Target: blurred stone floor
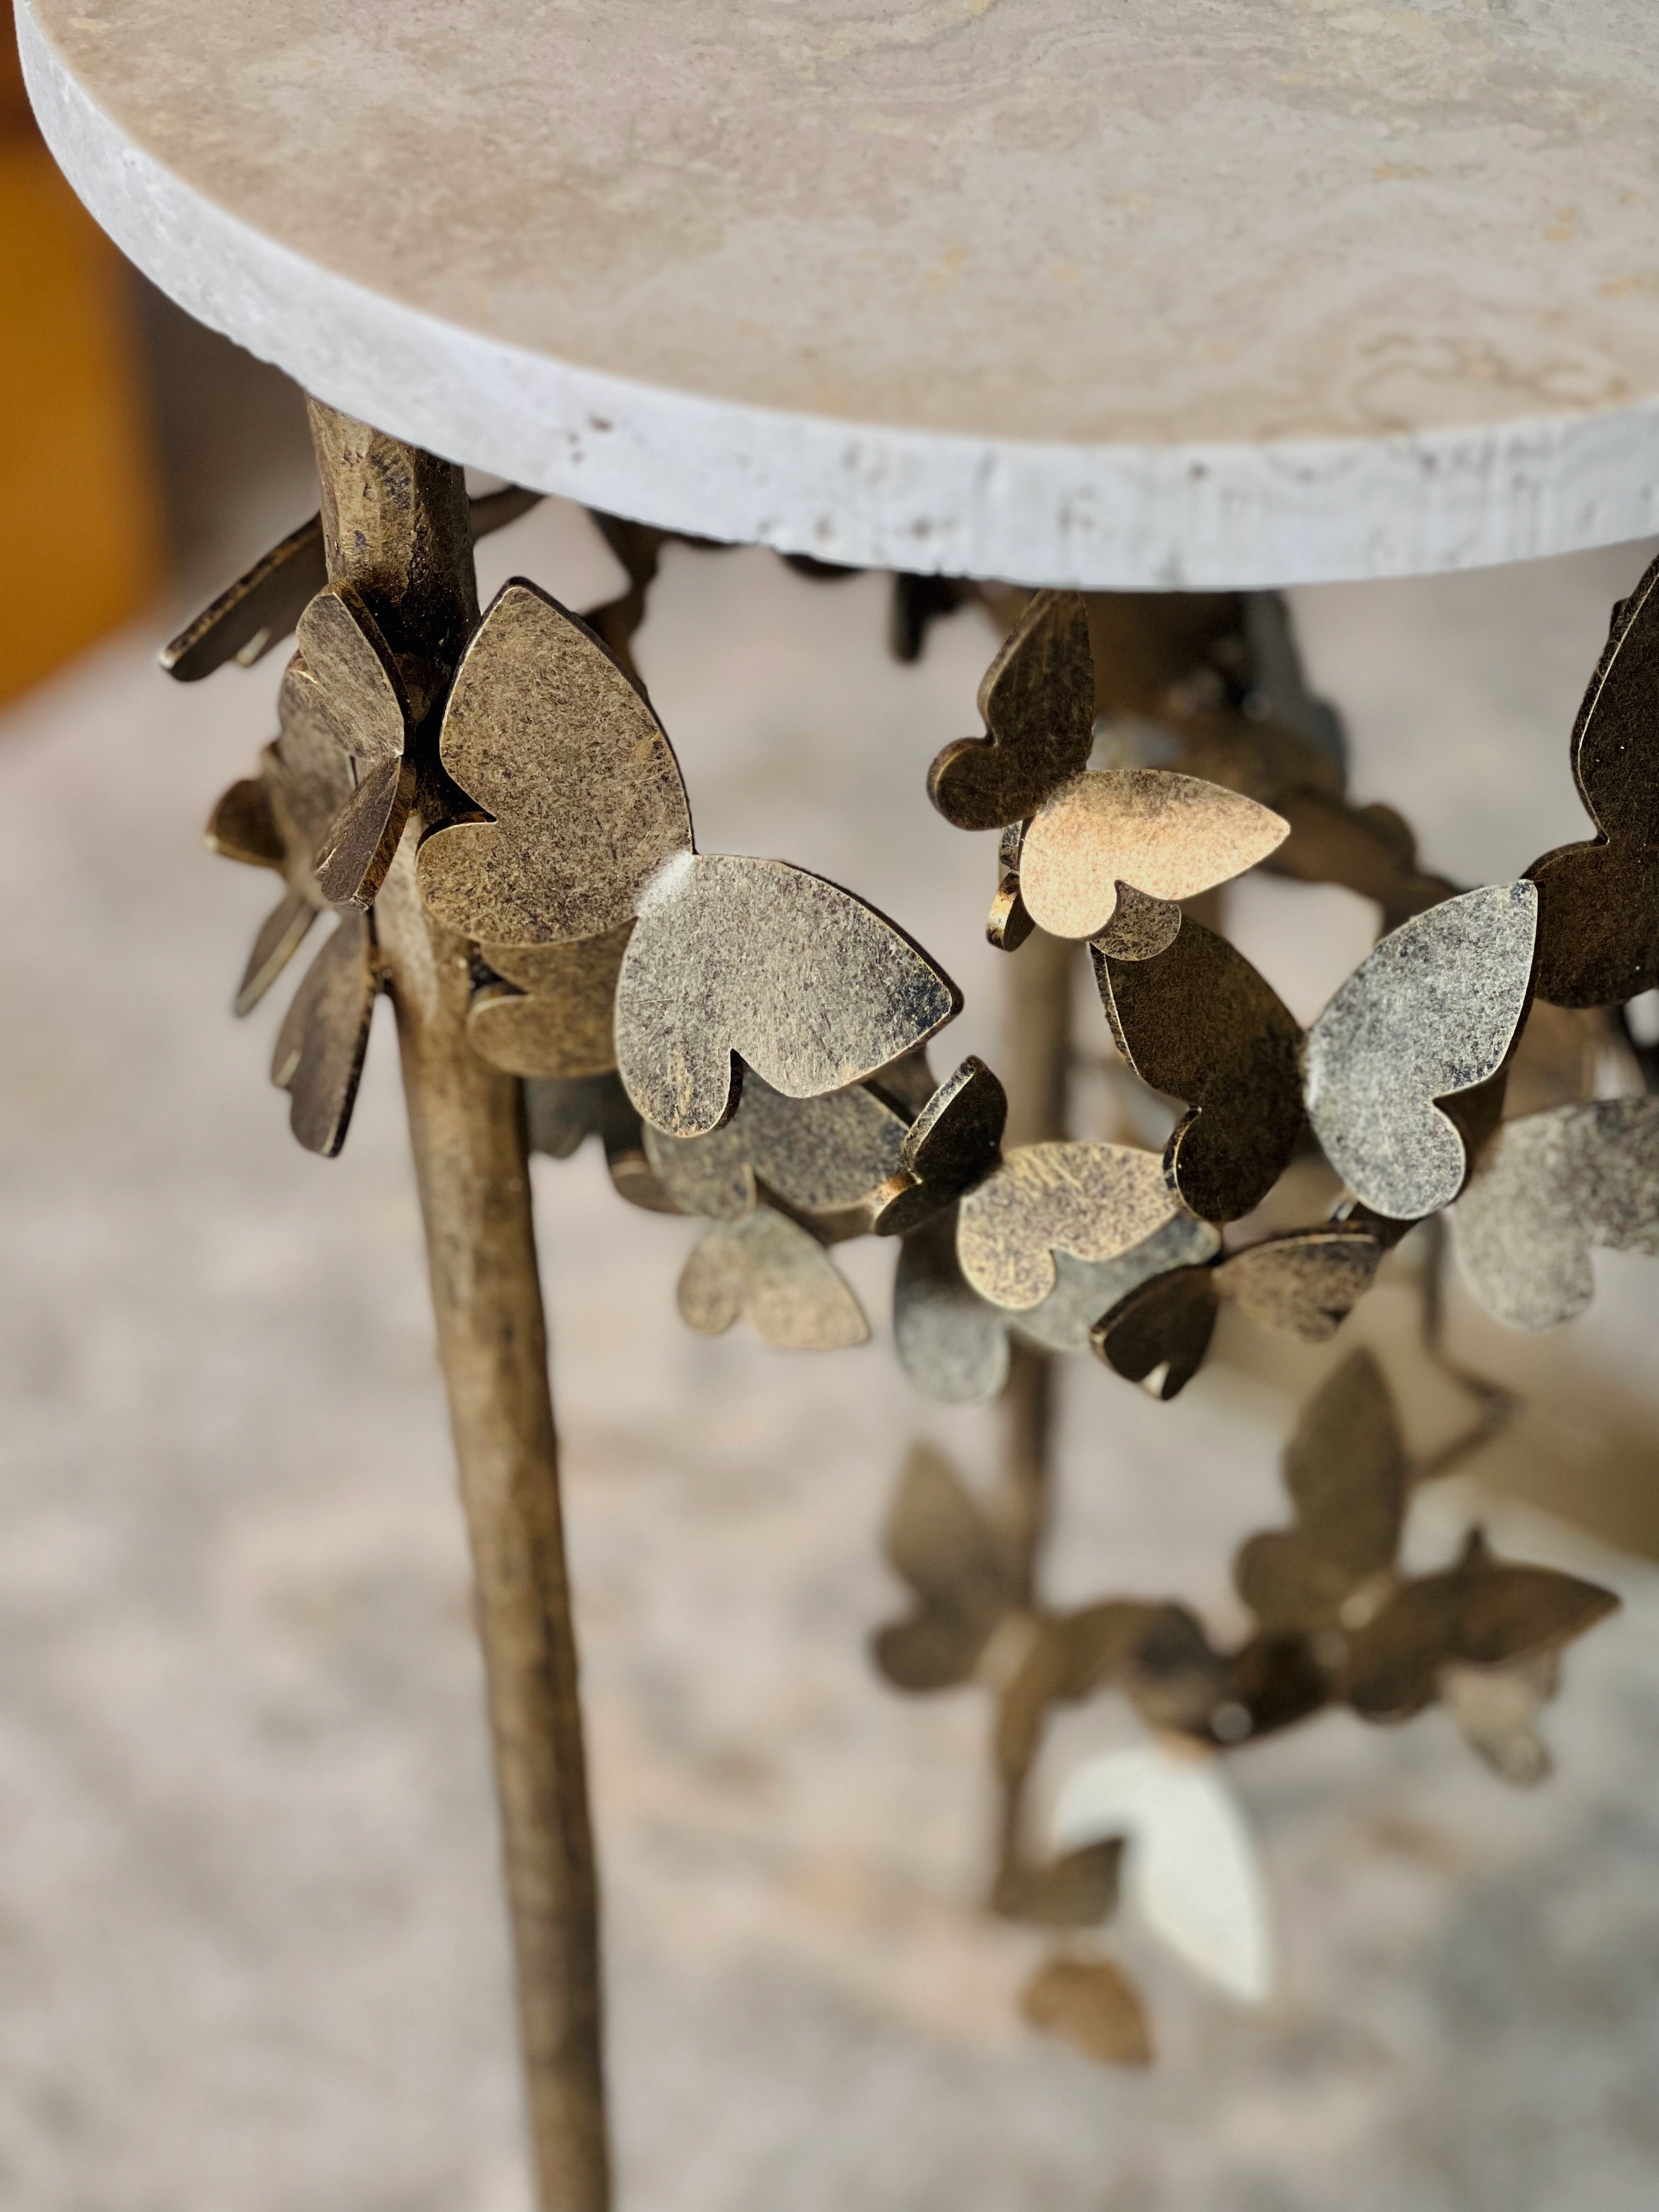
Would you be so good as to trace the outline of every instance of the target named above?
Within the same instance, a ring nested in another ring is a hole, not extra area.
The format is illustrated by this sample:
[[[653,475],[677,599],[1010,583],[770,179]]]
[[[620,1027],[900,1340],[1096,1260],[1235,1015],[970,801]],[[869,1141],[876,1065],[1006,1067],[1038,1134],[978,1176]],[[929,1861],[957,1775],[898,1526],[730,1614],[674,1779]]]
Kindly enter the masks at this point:
[[[690,1336],[673,1313],[673,1278],[696,1229],[622,1206],[592,1152],[537,1172],[601,1843],[621,2205],[647,2212],[1646,2212],[1659,2181],[1659,1268],[1609,1257],[1592,1315],[1542,1344],[1507,1338],[1456,1306],[1458,1348],[1529,1389],[1528,1441],[1421,1499],[1413,1540],[1432,1557],[1478,1512],[1502,1544],[1609,1580],[1626,1609],[1574,1654],[1549,1725],[1559,1771],[1539,1793],[1510,1792],[1476,1765],[1439,1714],[1393,1733],[1331,1717],[1231,1762],[1261,1839],[1280,1931],[1282,1991],[1263,2012],[1237,2011],[1126,1925],[1121,1948],[1152,2004],[1161,2063],[1148,2076],[1109,2075],[1022,2027],[1012,1999],[1042,1947],[978,1913],[989,1803],[979,1699],[898,1700],[867,1672],[863,1639],[893,1601],[874,1538],[905,1443],[927,1434],[977,1474],[993,1463],[995,1414],[933,1409],[908,1393],[885,1341],[890,1249],[847,1250],[878,1341],[825,1358]],[[0,2203],[54,2212],[517,2212],[528,2207],[477,1663],[386,1008],[345,1156],[324,1164],[297,1151],[264,1070],[287,985],[246,1025],[227,1006],[270,880],[205,858],[198,825],[270,732],[279,658],[183,690],[149,665],[169,609],[25,702],[0,724],[5,1066],[0,1093]],[[968,730],[990,635],[969,616],[942,627],[919,670],[884,659],[880,580],[812,586],[761,554],[670,554],[641,656],[686,772],[703,848],[777,852],[848,882],[899,917],[957,976],[969,1007],[935,1057],[997,1052],[1000,963],[980,938],[993,854],[931,814],[921,777],[938,744]],[[1634,548],[1486,576],[1299,595],[1308,658],[1352,719],[1358,794],[1399,804],[1422,828],[1429,863],[1472,881],[1509,873],[1580,828],[1564,739],[1607,616],[1644,557]],[[1067,1369],[1054,1595],[1180,1592],[1227,1625],[1230,1548],[1279,1510],[1275,1460],[1294,1405],[1328,1361],[1235,1348],[1170,1407],[1083,1360]],[[1369,917],[1347,895],[1268,884],[1238,895],[1237,933],[1307,1012],[1365,950]],[[486,588],[520,568],[579,605],[608,587],[608,560],[579,515],[549,507],[483,550]],[[1412,1387],[1407,1292],[1382,1287],[1355,1326],[1384,1346],[1422,1435],[1456,1419],[1443,1385]],[[243,520],[231,562],[304,510],[290,473]],[[1059,1732],[1053,1768],[1128,1726],[1104,1705]]]

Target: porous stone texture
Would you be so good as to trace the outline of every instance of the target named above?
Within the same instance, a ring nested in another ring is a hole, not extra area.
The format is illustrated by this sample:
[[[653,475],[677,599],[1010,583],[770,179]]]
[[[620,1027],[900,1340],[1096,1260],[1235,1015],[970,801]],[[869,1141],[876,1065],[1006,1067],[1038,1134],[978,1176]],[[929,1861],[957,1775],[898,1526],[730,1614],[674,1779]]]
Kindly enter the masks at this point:
[[[1659,73],[1649,0],[362,0],[347,10],[311,0],[16,0],[28,83],[51,146],[98,218],[162,289],[337,405],[457,459],[644,520],[846,561],[1053,583],[1200,586],[1423,572],[1611,542],[1659,526],[1659,276],[1653,242],[1652,122]]]
[[[228,1000],[273,879],[207,859],[198,824],[270,731],[276,662],[180,690],[152,672],[153,635],[118,639],[0,724],[0,801],[7,827],[0,1278],[0,2197],[46,2212],[527,2212],[477,1662],[389,1027],[379,1016],[356,1121],[339,1162],[301,1154],[264,1070],[289,985],[240,1027]],[[601,1842],[622,2201],[633,2212],[1647,2212],[1659,2173],[1659,1583],[1650,1565],[1508,1505],[1492,1513],[1499,1545],[1609,1579],[1627,1607],[1569,1659],[1551,1784],[1519,1796],[1480,1769],[1440,1715],[1393,1732],[1332,1717],[1231,1762],[1263,1854],[1282,1944],[1282,1991],[1261,2014],[1233,2010],[1127,1925],[1120,1954],[1147,1988],[1162,2057],[1150,2075],[1108,2075],[1022,2027],[1012,1998],[1042,1946],[979,1915],[989,1816],[983,1707],[972,1692],[905,1702],[871,1675],[862,1639],[896,1603],[874,1539],[906,1443],[924,1435],[984,1474],[996,1418],[914,1398],[884,1340],[890,1247],[838,1252],[878,1325],[875,1346],[819,1358],[691,1336],[674,1316],[674,1276],[698,1229],[620,1204],[594,1148],[536,1170]],[[991,635],[969,615],[941,627],[918,671],[883,660],[879,582],[811,586],[759,555],[671,554],[640,649],[712,849],[779,853],[848,881],[912,927],[969,993],[936,1058],[999,1053],[995,990],[1007,969],[980,937],[995,853],[930,814],[921,781],[939,744],[967,731]],[[1577,827],[1565,734],[1613,597],[1643,566],[1631,549],[1551,570],[1310,597],[1300,610],[1316,674],[1353,710],[1359,796],[1395,799],[1422,825],[1431,865],[1498,878]],[[1217,1364],[1165,1407],[1083,1358],[1067,1366],[1054,1595],[1180,1592],[1228,1624],[1227,1551],[1282,1512],[1275,1461],[1294,1399],[1360,1337],[1383,1345],[1418,1443],[1453,1425],[1455,1398],[1410,1378],[1410,1301],[1386,1281],[1328,1351],[1291,1347],[1252,1375]],[[1652,1484],[1658,1269],[1632,1255],[1596,1255],[1603,1299],[1517,1363],[1559,1432],[1624,1406]],[[1315,1009],[1364,949],[1367,913],[1345,895],[1252,881],[1234,899],[1238,933],[1298,1008]],[[604,558],[571,517],[547,511],[488,547],[485,591],[518,568],[580,605],[607,588]],[[1133,1730],[1105,1705],[1068,1721],[1043,1776]],[[1443,1556],[1479,1496],[1425,1499],[1414,1555]],[[1483,1364],[1507,1340],[1457,1303],[1460,1349]],[[1105,1048],[1092,990],[1079,983],[1084,1048]],[[1620,1524],[1652,1534],[1652,1498],[1637,1490]]]

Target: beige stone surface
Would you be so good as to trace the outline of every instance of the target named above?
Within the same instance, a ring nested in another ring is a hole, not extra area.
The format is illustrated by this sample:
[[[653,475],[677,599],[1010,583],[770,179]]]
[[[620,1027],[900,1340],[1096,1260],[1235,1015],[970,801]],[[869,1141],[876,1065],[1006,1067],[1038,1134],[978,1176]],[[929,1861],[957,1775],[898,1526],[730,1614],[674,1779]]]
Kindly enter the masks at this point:
[[[163,289],[338,404],[468,462],[645,519],[853,561],[1057,582],[1233,584],[1450,568],[1627,538],[1654,527],[1659,482],[1659,284],[1652,140],[1659,58],[1648,0],[361,0],[345,10],[317,0],[17,0],[30,86],[52,148],[100,219]]]
[[[325,1164],[296,1150],[264,1069],[285,991],[240,1027],[227,1006],[270,882],[203,855],[197,825],[271,728],[274,667],[169,688],[129,636],[0,723],[5,1063],[0,1097],[0,2199],[51,2212],[526,2212],[477,1662],[388,1029],[379,1029],[346,1153]],[[1647,2212],[1659,2166],[1650,2081],[1659,2057],[1659,1589],[1651,1566],[1502,1507],[1498,1540],[1613,1580],[1627,1609],[1574,1656],[1548,1726],[1561,1771],[1545,1791],[1518,1796],[1478,1769],[1441,1717],[1380,1733],[1333,1717],[1234,1762],[1282,1932],[1284,1990],[1263,2014],[1237,2012],[1128,1929],[1122,1955],[1148,1986],[1163,2059],[1149,2077],[1106,2075],[1027,2033],[1011,2001],[1038,1948],[977,1915],[987,1820],[982,1711],[971,1696],[902,1702],[867,1672],[861,1641],[893,1602],[874,1537],[905,1443],[925,1434],[981,1474],[995,1442],[991,1415],[928,1408],[904,1389],[884,1326],[891,1255],[869,1241],[838,1253],[878,1325],[875,1345],[819,1358],[690,1335],[673,1313],[674,1277],[697,1230],[621,1206],[593,1153],[537,1170],[603,1850],[623,2202],[630,2212]],[[957,974],[969,1008],[942,1042],[996,1057],[998,960],[980,939],[995,850],[931,815],[921,780],[940,744],[968,731],[989,635],[969,617],[942,627],[917,671],[883,659],[879,580],[811,586],[759,554],[670,554],[641,653],[711,847],[789,854],[881,901]],[[1309,594],[1298,610],[1316,673],[1352,710],[1360,796],[1392,799],[1422,823],[1430,865],[1498,876],[1576,826],[1565,734],[1611,599],[1643,566],[1639,549],[1490,578]],[[1178,1590],[1227,1620],[1226,1551],[1279,1510],[1273,1462],[1291,1404],[1333,1355],[1293,1346],[1282,1373],[1212,1370],[1163,1407],[1082,1358],[1068,1366],[1055,1595]],[[1592,1312],[1523,1354],[1553,1436],[1625,1405],[1652,1486],[1658,1267],[1607,1254]],[[1254,881],[1237,893],[1238,933],[1299,1010],[1314,1011],[1364,948],[1365,914],[1345,896]],[[485,590],[518,567],[580,604],[606,587],[605,561],[569,517],[546,511],[490,545]],[[1382,1285],[1359,1318],[1401,1358],[1410,1303]],[[1077,1751],[1128,1735],[1107,1706],[1068,1729],[1044,1788]],[[1432,1556],[1480,1498],[1438,1498],[1413,1540]],[[1425,1389],[1407,1409],[1415,1434],[1444,1433],[1456,1406]],[[1492,1345],[1459,1302],[1459,1344],[1485,1361]]]

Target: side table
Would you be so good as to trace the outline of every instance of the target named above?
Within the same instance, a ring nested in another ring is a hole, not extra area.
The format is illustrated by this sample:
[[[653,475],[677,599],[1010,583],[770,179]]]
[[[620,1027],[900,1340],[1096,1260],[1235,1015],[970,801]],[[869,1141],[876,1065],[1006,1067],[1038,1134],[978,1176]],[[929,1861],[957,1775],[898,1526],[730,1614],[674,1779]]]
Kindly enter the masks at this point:
[[[1157,1263],[1073,1318],[1116,1369],[1172,1397],[1202,1357],[1218,1300],[1293,1304],[1317,1246],[1318,1327],[1336,1326],[1390,1239],[1454,1201],[1493,1144],[1505,1078],[1533,1004],[1617,1008],[1659,981],[1659,646],[1639,594],[1603,671],[1611,751],[1586,720],[1574,757],[1601,854],[1455,897],[1377,814],[1359,827],[1313,783],[1270,793],[1141,761],[1085,774],[1097,707],[1133,709],[1188,683],[1184,768],[1210,759],[1208,716],[1284,725],[1304,749],[1328,741],[1259,609],[1244,672],[1225,676],[1239,594],[1303,581],[1423,574],[1634,538],[1659,529],[1659,279],[1652,250],[1651,120],[1659,67],[1643,0],[1597,0],[1536,20],[1394,0],[1365,9],[1174,0],[1155,11],[1040,0],[524,9],[506,0],[375,0],[342,11],[207,0],[16,0],[23,66],[40,125],[66,174],[143,271],[200,319],[276,363],[312,394],[319,521],[276,550],[168,650],[173,674],[249,663],[298,629],[276,758],[233,788],[212,840],[288,887],[251,962],[245,996],[267,987],[322,910],[342,916],[289,1015],[277,1073],[302,1143],[337,1151],[350,1112],[368,1013],[382,988],[393,998],[450,1407],[479,1592],[538,2168],[547,2212],[599,2212],[608,2200],[593,1847],[530,1202],[523,1074],[595,1083],[619,1066],[632,1121],[605,1134],[619,1182],[707,1214],[724,1239],[681,1305],[712,1328],[744,1304],[746,1267],[774,1269],[793,1340],[831,1341],[806,1249],[846,1198],[791,1190],[760,1158],[763,1102],[846,1098],[883,1172],[854,1185],[862,1226],[903,1236],[912,1283],[963,1269],[980,1297],[1030,1313],[1056,1285],[1055,1253],[1090,1267],[1170,1237]],[[1096,1160],[1060,1203],[1035,1157],[1062,1131],[1053,1103],[1001,1152],[1006,1100],[973,1062],[943,1085],[920,1071],[919,1051],[957,1003],[952,985],[902,932],[848,894],[782,866],[698,853],[667,738],[632,680],[629,649],[664,533],[763,545],[815,568],[892,568],[901,643],[970,588],[1012,631],[981,696],[992,741],[948,748],[933,767],[933,801],[958,826],[1003,833],[992,931],[1012,951],[1039,924],[1019,1000],[1035,1062],[1063,1057],[1066,969],[1040,948],[1087,939],[1124,1060],[1192,1110],[1166,1152]],[[1291,837],[1376,893],[1402,949],[1304,1036],[1239,978],[1194,902]],[[1199,1711],[1137,1645],[1142,1713],[1212,1746],[1308,1711],[1319,1638],[1338,1632],[1256,1559],[1240,1587],[1265,1626]],[[472,536],[560,493],[606,516],[631,589],[588,628],[511,585],[481,618]],[[1219,1228],[1251,1212],[1290,1158],[1305,1116],[1349,1195],[1334,1223],[1296,1247],[1292,1289],[1251,1286]],[[1554,1125],[1522,1191],[1548,1175],[1626,1211],[1601,1240],[1659,1249],[1650,1116],[1625,1116],[1617,1170]],[[1024,1623],[1041,1519],[1048,1390],[1043,1339],[1009,1346],[1012,1323],[981,1342],[1008,1377],[1029,1512],[1000,1599]],[[1468,1629],[1472,1582],[1487,1570],[1471,1552],[1455,1591],[1461,1664],[1547,1659],[1605,1608],[1588,1584],[1556,1593],[1543,1630]],[[1434,954],[1458,979],[1432,1081],[1395,1097],[1407,1045],[1448,1018],[1390,978]],[[1552,1256],[1517,1322],[1556,1317],[1577,1279]],[[1354,1568],[1340,1632],[1361,1633],[1350,1601],[1396,1570],[1387,1548]],[[709,1152],[684,1151],[743,1127],[720,1160],[740,1194],[709,1196]],[[1010,1765],[1006,1875],[1013,1887],[1024,1767]],[[1073,1846],[1132,1809],[1062,1819]],[[1376,1689],[1373,1717],[1414,1710],[1415,1689]],[[1217,1146],[1228,1070],[1243,1133]],[[924,1661],[886,1652],[895,1680],[926,1687]],[[1613,1144],[1580,1092],[1547,1094]],[[1095,804],[1130,805],[1096,848]],[[504,480],[469,506],[462,467]]]

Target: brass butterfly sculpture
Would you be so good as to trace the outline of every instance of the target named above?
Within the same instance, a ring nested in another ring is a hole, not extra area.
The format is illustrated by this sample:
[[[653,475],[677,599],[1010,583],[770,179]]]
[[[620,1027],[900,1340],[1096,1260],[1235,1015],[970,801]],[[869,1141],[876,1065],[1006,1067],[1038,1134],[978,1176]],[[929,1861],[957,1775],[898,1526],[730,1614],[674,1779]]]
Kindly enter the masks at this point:
[[[871,1333],[832,1250],[864,1233],[896,1244],[893,1333],[904,1368],[925,1395],[962,1404],[997,1395],[1017,1358],[1083,1349],[1167,1401],[1201,1367],[1223,1306],[1313,1344],[1332,1338],[1413,1225],[1446,1209],[1466,1279],[1499,1320],[1534,1328],[1570,1319],[1591,1297],[1593,1247],[1659,1254],[1659,1100],[1589,1096],[1610,1016],[1659,978],[1659,563],[1620,607],[1572,736],[1572,769],[1597,836],[1547,855],[1514,881],[1466,890],[1424,871],[1398,815],[1348,799],[1341,726],[1303,683],[1282,603],[1269,594],[1138,599],[898,580],[894,646],[914,659],[933,619],[979,597],[1008,630],[978,694],[986,734],[947,745],[927,779],[933,803],[957,827],[998,836],[991,941],[1012,953],[1036,931],[1087,943],[1119,1071],[1182,1109],[1165,1147],[1077,1140],[1006,1146],[1003,1085],[975,1058],[936,1081],[925,1048],[961,1003],[943,970],[854,894],[781,861],[698,853],[679,767],[631,659],[665,533],[599,517],[629,588],[584,621],[527,581],[509,582],[476,625],[446,695],[385,640],[350,587],[326,583],[317,522],[287,538],[169,646],[163,664],[187,681],[297,635],[278,694],[278,736],[212,814],[212,848],[283,878],[236,993],[238,1013],[258,1002],[323,913],[337,917],[282,1022],[273,1068],[301,1143],[330,1155],[345,1140],[380,982],[374,902],[417,805],[421,896],[471,948],[471,1047],[523,1082],[532,1147],[561,1158],[595,1136],[623,1197],[704,1224],[678,1284],[681,1316],[711,1335],[740,1318],[787,1349],[845,1347]],[[1381,1723],[1439,1704],[1505,1779],[1535,1781],[1548,1764],[1534,1726],[1565,1646],[1614,1603],[1575,1577],[1496,1560],[1479,1532],[1436,1573],[1406,1576],[1397,1558],[1412,1487],[1447,1463],[1411,1464],[1382,1373],[1363,1350],[1337,1368],[1306,1407],[1284,1458],[1293,1521],[1243,1546],[1234,1581],[1256,1627],[1229,1648],[1179,1601],[1116,1598],[1054,1613],[1036,1594],[1033,1541],[924,1447],[906,1461],[885,1540],[911,1608],[875,1638],[876,1665],[901,1690],[988,1687],[1002,1800],[994,1902],[1007,1916],[1066,1931],[1097,1927],[1128,1894],[1177,1950],[1240,1994],[1258,1993],[1268,1952],[1247,1830],[1219,1779],[1218,1756],[1336,1704]],[[1213,925],[1215,892],[1251,867],[1345,885],[1377,902],[1386,933],[1306,1032]],[[1029,1984],[1027,2016],[1105,2061],[1144,2063],[1152,2039],[1134,1985],[1109,1955],[1066,1951]],[[1028,1790],[1052,1710],[1110,1691],[1127,1699],[1150,1742],[1073,1778],[1047,1854],[1030,1834]],[[1344,1188],[1327,1219],[1226,1243],[1297,1155],[1318,1152]],[[1218,1936],[1177,1875],[1203,1835],[1242,1937]],[[534,497],[509,489],[472,505],[475,535],[513,520]]]
[[[1034,1847],[1025,1801],[1048,1719],[1054,1707],[1111,1692],[1122,1696],[1157,1739],[1184,1739],[1190,1760],[1230,1753],[1335,1704],[1372,1723],[1398,1723],[1441,1702],[1480,1756],[1506,1781],[1530,1784],[1548,1771],[1535,1716],[1555,1690],[1561,1650],[1615,1607],[1613,1595],[1571,1575],[1498,1559],[1477,1528],[1443,1568],[1411,1577],[1397,1559],[1413,1477],[1389,1389],[1372,1355],[1361,1350],[1337,1369],[1308,1405],[1283,1457],[1293,1522],[1248,1538],[1234,1561],[1235,1586],[1258,1625],[1241,1644],[1220,1647],[1182,1604],[1115,1597],[1056,1614],[1037,1603],[1007,1536],[946,1463],[923,1447],[906,1461],[885,1534],[887,1560],[910,1592],[910,1612],[874,1635],[874,1662],[894,1687],[916,1694],[978,1681],[995,1700],[992,1754],[1004,1792],[993,1902],[1003,1915],[1055,1929],[1097,1927],[1115,1911],[1123,1857],[1156,1844],[1134,1832],[1126,1808],[1083,1836],[1057,1812],[1069,1846],[1052,1859]],[[1053,1958],[1026,1990],[1028,2015],[1111,2063],[1144,2063],[1152,2039],[1133,1983],[1109,1956]],[[1164,1898],[1164,1934],[1183,1948],[1180,1899]],[[1227,1983],[1225,1956],[1207,1966]]]

